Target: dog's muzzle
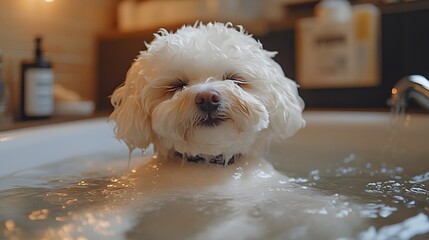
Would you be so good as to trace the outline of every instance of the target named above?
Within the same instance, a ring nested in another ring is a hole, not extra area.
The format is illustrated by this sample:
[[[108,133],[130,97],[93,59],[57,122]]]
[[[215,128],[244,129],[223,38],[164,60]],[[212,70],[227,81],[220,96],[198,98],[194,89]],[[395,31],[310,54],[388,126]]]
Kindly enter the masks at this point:
[[[222,101],[220,93],[218,91],[210,89],[211,90],[206,90],[201,92],[196,95],[195,99],[195,103],[202,114],[206,116],[197,124],[199,125],[209,127],[214,127],[220,124],[225,119],[219,116],[219,110]]]
[[[199,109],[201,111],[205,113],[211,114],[212,113],[218,109],[221,103],[221,98],[220,93],[214,90],[207,90],[201,92],[197,94],[195,98],[195,102]]]

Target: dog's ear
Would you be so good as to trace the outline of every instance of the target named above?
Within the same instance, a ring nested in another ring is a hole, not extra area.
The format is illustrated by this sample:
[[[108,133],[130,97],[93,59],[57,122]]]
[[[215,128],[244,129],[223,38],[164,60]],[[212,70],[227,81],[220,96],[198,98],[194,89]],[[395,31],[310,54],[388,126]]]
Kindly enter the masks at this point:
[[[270,66],[271,70],[270,77],[271,81],[267,85],[270,95],[270,104],[273,106],[268,107],[270,116],[270,127],[280,138],[284,139],[291,136],[301,128],[305,126],[305,121],[302,116],[302,112],[304,108],[304,102],[298,94],[297,85],[295,82],[287,78],[278,64],[272,59],[273,55],[269,55]]]
[[[151,121],[149,113],[143,108],[142,101],[142,91],[146,83],[146,81],[142,73],[142,62],[135,61],[127,73],[125,82],[114,91],[111,97],[111,104],[113,105],[114,109],[109,119],[114,121],[114,131],[117,138],[125,142],[131,150],[138,148],[146,149],[151,142],[152,131],[151,128]]]

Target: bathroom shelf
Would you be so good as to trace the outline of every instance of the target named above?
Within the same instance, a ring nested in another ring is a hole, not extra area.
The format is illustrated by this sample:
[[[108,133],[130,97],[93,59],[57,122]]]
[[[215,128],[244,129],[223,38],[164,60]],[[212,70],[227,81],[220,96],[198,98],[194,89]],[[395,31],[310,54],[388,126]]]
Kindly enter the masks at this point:
[[[47,125],[56,124],[66,122],[76,121],[81,120],[108,116],[111,113],[107,111],[98,111],[88,116],[55,116],[51,118],[38,120],[20,121],[14,121],[8,124],[2,125],[0,125],[0,132],[17,129]]]

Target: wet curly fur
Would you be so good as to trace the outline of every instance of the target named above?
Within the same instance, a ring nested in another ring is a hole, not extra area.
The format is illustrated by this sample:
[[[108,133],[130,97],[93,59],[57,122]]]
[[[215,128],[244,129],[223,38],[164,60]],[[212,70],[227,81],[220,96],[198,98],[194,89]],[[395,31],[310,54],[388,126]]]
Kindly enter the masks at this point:
[[[111,100],[114,110],[110,117],[115,125],[114,130],[117,138],[124,141],[131,148],[146,148],[152,143],[156,151],[161,155],[173,150],[188,155],[224,155],[227,159],[235,154],[260,155],[266,145],[276,139],[286,139],[306,124],[301,115],[304,104],[297,91],[297,84],[285,76],[280,66],[272,59],[276,53],[264,50],[261,43],[245,32],[241,26],[235,27],[231,24],[214,23],[204,24],[199,23],[192,26],[183,26],[173,34],[161,29],[150,44],[146,44],[147,50],[141,52],[129,70],[124,83],[114,91]],[[197,94],[214,90],[219,96],[219,106],[216,111],[208,112],[201,111],[195,102]]]

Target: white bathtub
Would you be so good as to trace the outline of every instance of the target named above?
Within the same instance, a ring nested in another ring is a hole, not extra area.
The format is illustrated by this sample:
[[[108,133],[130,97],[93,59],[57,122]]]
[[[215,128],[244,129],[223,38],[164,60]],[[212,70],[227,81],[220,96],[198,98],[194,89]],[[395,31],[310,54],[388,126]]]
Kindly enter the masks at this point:
[[[429,115],[422,114],[408,115],[404,116],[405,120],[395,124],[394,120],[390,113],[369,112],[338,112],[313,111],[303,113],[307,123],[305,128],[284,143],[274,144],[272,154],[268,159],[274,161],[278,167],[291,171],[309,169],[324,165],[333,160],[343,159],[350,154],[377,155],[383,153],[383,149],[390,148],[398,148],[398,154],[406,155],[408,159],[416,159],[420,160],[429,158]],[[127,157],[128,153],[124,144],[116,140],[106,118],[97,118],[99,119],[86,120],[40,127],[28,128],[19,130],[0,132],[0,176],[46,164],[80,156],[95,154],[108,154],[115,152]],[[429,160],[416,167],[429,168]]]
[[[107,155],[113,152],[122,152],[124,156],[127,156],[127,151],[125,146],[115,139],[113,132],[106,118],[97,118],[97,119],[77,121],[46,126],[28,128],[3,132],[0,132],[0,176],[27,169],[76,157],[97,154]]]
[[[292,172],[297,171],[301,172],[325,167],[336,162],[352,161],[352,158],[361,157],[374,164],[398,164],[406,168],[409,174],[415,174],[423,170],[429,171],[429,114],[421,114],[394,116],[390,113],[368,112],[306,112],[304,115],[308,125],[285,143],[274,144],[270,158],[280,168]]]
[[[358,207],[342,209],[338,216],[353,214],[359,216],[365,222],[354,236],[364,239],[387,239],[401,235],[406,239],[414,236],[425,237],[429,232],[428,211],[424,209],[429,205],[429,192],[426,186],[429,182],[429,115],[421,114],[407,115],[400,119],[392,119],[391,113],[365,112],[337,112],[312,111],[303,113],[308,125],[294,136],[283,143],[275,143],[267,157],[279,171],[286,174],[291,182],[296,183],[304,189],[310,188],[332,196],[343,195]],[[38,184],[47,183],[55,185],[56,178],[67,179],[66,175],[74,170],[84,172],[81,167],[73,170],[74,165],[84,166],[86,172],[95,172],[109,169],[117,175],[127,171],[128,150],[126,146],[115,139],[111,127],[105,118],[94,119],[4,132],[0,133],[0,190],[4,192],[11,188],[38,189]],[[43,207],[35,212],[34,206],[26,202],[9,211],[10,216],[0,219],[0,229],[8,236],[12,236],[15,228],[21,227],[14,218],[14,212],[20,212],[32,220],[44,219]],[[326,208],[305,210],[316,217],[326,214]],[[296,228],[293,236],[313,236],[304,234],[311,230],[303,228]],[[131,223],[118,220],[116,228],[122,231],[129,227]],[[69,169],[56,171],[56,163],[64,161]],[[138,153],[131,162],[132,167],[141,164]],[[57,229],[54,236],[77,237],[75,233],[68,235],[59,235],[61,231]],[[33,169],[44,169],[53,175],[47,176]],[[0,209],[8,204],[2,203],[8,199],[3,196],[0,200]],[[42,182],[26,181],[29,177],[33,177]],[[51,229],[50,225],[36,226],[41,229]],[[133,231],[128,231],[126,237],[133,239]],[[100,235],[84,235],[86,237],[100,237]],[[251,217],[261,218],[259,214]],[[61,215],[56,222],[61,222]],[[411,225],[420,227],[416,230]],[[119,236],[113,234],[113,239]],[[24,180],[18,177],[24,176]]]

